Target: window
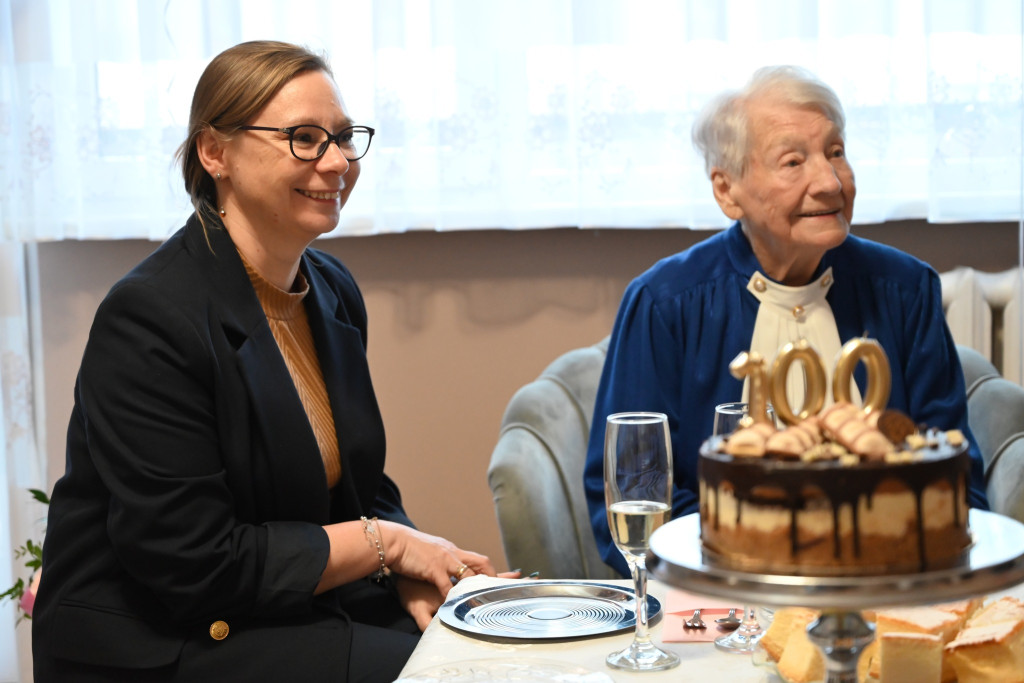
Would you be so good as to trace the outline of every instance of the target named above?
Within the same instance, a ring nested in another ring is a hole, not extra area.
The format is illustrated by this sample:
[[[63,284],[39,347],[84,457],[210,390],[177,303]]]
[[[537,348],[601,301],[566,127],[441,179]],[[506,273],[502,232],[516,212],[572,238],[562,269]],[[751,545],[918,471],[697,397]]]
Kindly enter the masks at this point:
[[[1021,7],[1011,0],[863,0],[795,0],[762,4],[753,0],[523,0],[513,3],[466,0],[308,0],[300,13],[284,1],[0,0],[0,218],[5,236],[17,239],[164,237],[181,225],[191,209],[171,157],[184,135],[193,85],[215,53],[245,39],[273,37],[328,51],[348,107],[357,121],[378,130],[336,234],[484,228],[720,226],[725,224],[690,140],[690,126],[701,107],[717,92],[741,85],[754,69],[770,63],[794,63],[808,67],[838,91],[848,115],[848,149],[858,177],[857,223],[912,218],[946,221],[1017,220],[1021,203]]]

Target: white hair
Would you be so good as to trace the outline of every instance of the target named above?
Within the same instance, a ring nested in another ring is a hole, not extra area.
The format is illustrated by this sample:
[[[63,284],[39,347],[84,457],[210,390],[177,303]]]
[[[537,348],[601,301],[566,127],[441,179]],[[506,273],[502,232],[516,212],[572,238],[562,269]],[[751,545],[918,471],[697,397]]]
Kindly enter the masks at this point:
[[[709,103],[698,117],[693,128],[693,143],[703,156],[707,175],[716,167],[738,177],[745,171],[750,150],[747,104],[758,97],[767,96],[790,105],[819,109],[843,133],[845,126],[845,117],[842,106],[836,93],[807,70],[792,66],[772,66],[758,69],[743,89],[724,93]]]

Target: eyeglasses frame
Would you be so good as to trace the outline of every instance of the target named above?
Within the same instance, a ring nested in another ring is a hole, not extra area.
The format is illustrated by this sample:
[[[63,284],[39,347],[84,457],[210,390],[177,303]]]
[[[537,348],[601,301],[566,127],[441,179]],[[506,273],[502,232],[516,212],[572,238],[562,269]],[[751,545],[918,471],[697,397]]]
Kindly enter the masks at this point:
[[[264,126],[244,125],[237,128],[241,130],[266,131],[283,133],[289,135],[289,148],[293,156],[301,161],[313,162],[319,160],[326,152],[332,142],[336,144],[341,151],[341,138],[347,131],[355,130],[368,131],[369,139],[366,150],[358,157],[352,159],[345,157],[348,161],[357,161],[365,156],[371,145],[375,129],[364,125],[349,126],[334,134],[321,126],[314,124],[300,124],[292,127],[279,128]],[[323,131],[327,136],[327,140],[319,154],[312,159],[305,159],[298,156],[294,150],[294,131],[301,127],[314,127]]]

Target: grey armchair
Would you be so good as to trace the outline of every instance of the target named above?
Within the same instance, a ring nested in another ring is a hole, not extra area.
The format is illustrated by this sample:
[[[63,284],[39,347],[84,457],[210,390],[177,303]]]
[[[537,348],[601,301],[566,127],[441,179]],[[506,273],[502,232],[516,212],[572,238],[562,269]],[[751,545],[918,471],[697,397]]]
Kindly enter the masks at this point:
[[[984,460],[986,490],[992,510],[1024,522],[1024,388],[1002,377],[994,366],[978,352],[968,347],[957,346],[964,371],[968,397],[968,420]]]
[[[499,438],[490,462],[488,476],[508,566],[528,572],[539,571],[543,579],[601,579],[618,578],[617,573],[605,564],[598,553],[591,529],[582,483],[582,475],[597,387],[607,350],[607,338],[596,345],[569,351],[552,362],[536,380],[521,388],[512,398],[503,417]]]
[[[561,355],[534,381],[521,388],[511,399],[503,419],[499,438],[487,472],[508,566],[539,572],[544,579],[616,579],[618,574],[604,563],[596,551],[583,491],[582,475],[597,387],[607,350],[608,338],[595,345],[573,350]],[[969,422],[984,458],[987,493],[993,510],[1024,522],[1024,388],[1001,377],[995,367],[980,353],[962,345],[957,348],[964,371],[968,396]]]

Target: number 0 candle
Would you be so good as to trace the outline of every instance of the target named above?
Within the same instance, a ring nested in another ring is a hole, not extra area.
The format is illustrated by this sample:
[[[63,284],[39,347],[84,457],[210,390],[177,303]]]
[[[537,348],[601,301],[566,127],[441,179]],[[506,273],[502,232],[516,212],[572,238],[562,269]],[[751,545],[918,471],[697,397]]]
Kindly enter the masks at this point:
[[[772,403],[777,415],[787,424],[792,425],[820,412],[824,405],[826,392],[826,372],[820,355],[804,338],[797,342],[786,344],[781,350],[773,364],[770,386]],[[786,393],[786,384],[791,365],[797,361],[801,361],[805,375],[806,385],[804,400],[799,412],[794,414]]]
[[[767,410],[769,397],[776,415],[786,424],[792,425],[820,412],[824,405],[827,386],[825,366],[819,354],[805,339],[783,346],[769,371],[764,358],[755,352],[742,352],[729,364],[730,372],[738,379],[749,378],[748,392],[749,414],[752,421],[771,423]],[[866,414],[885,409],[891,390],[891,371],[885,352],[876,340],[860,337],[848,341],[841,350],[833,373],[833,396],[836,402],[852,402],[851,391],[854,368],[862,360],[866,366],[868,385],[862,408]],[[793,363],[800,361],[806,385],[804,402],[798,413],[794,413],[786,392],[787,379]]]
[[[849,340],[843,347],[836,365],[833,381],[833,395],[836,401],[851,401],[850,388],[853,380],[852,375],[857,363],[863,360],[866,366],[868,381],[867,392],[863,402],[863,409],[865,413],[885,410],[891,390],[891,370],[885,352],[876,340],[862,337]]]

